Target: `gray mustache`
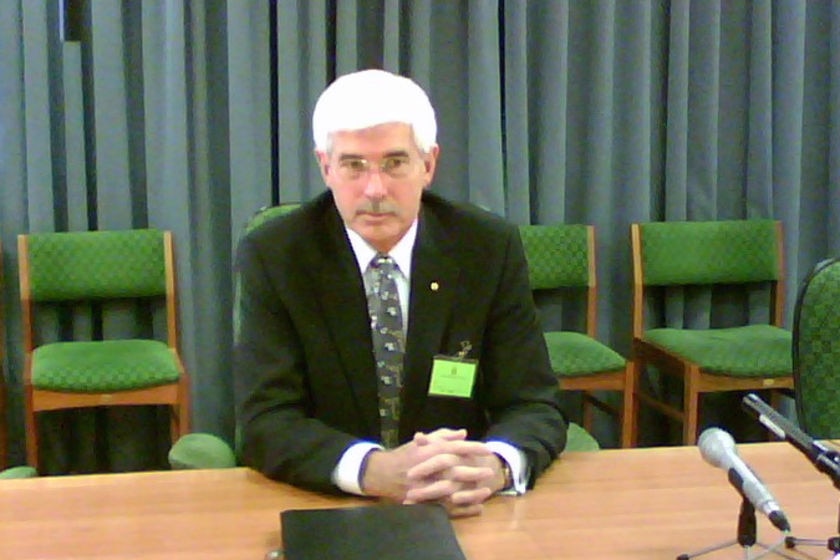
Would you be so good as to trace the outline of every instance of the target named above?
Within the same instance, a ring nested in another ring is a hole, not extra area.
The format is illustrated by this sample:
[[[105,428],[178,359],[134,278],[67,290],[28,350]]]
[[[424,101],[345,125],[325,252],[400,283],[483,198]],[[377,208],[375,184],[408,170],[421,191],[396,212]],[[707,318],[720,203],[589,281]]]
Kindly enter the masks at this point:
[[[385,201],[367,201],[358,207],[356,211],[357,213],[394,214],[398,214],[398,208],[392,203]]]

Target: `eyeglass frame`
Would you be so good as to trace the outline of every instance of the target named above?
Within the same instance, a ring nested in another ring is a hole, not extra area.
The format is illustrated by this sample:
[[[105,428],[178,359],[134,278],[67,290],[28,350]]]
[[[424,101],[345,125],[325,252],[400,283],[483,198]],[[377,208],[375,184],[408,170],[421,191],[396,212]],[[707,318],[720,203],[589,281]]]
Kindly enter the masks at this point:
[[[347,181],[357,181],[370,175],[375,167],[381,176],[386,176],[392,179],[404,179],[410,175],[415,166],[416,160],[412,155],[406,152],[401,151],[387,154],[376,164],[363,157],[349,154],[340,156],[339,160],[336,166],[336,173],[343,179]],[[395,162],[404,162],[404,171],[399,170],[395,173],[394,169],[388,166]],[[361,166],[359,169],[354,169],[349,166],[355,162]]]

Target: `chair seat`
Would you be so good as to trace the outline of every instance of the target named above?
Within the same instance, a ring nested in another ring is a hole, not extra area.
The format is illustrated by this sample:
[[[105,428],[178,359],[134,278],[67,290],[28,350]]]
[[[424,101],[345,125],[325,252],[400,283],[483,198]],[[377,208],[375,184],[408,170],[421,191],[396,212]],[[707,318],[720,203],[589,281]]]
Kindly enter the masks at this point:
[[[582,427],[574,423],[569,423],[567,431],[567,441],[565,451],[596,451],[600,450],[600,446],[597,440]]]
[[[179,370],[173,350],[164,343],[155,340],[134,339],[130,340],[117,340],[51,343],[39,347],[33,352],[32,383],[36,389],[69,392],[87,392],[96,393],[124,391],[152,387],[176,382],[179,377]]]
[[[32,478],[38,476],[37,472],[32,466],[17,466],[15,467],[11,467],[4,470],[0,471],[0,480],[7,479],[11,479]]]
[[[557,375],[564,376],[583,376],[612,371],[622,370],[626,364],[625,358],[610,348],[585,334],[569,331],[553,331],[544,333],[546,343],[552,368]]]
[[[233,449],[222,439],[210,433],[192,433],[182,436],[170,449],[168,457],[171,468],[176,470],[197,469],[215,469],[236,467],[237,461]]]
[[[770,325],[748,325],[750,326],[702,330],[664,328],[645,331],[644,339],[667,349],[698,365],[704,373],[742,377],[778,377],[791,375],[792,369],[791,346],[793,337],[789,331]]]

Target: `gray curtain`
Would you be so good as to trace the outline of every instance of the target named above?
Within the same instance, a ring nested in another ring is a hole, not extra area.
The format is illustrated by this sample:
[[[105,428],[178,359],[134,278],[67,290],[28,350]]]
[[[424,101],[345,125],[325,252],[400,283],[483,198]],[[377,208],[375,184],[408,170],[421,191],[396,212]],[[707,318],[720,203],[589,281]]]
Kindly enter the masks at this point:
[[[343,0],[205,2],[91,0],[85,4],[81,42],[61,41],[58,0],[12,0],[0,3],[0,220],[5,263],[6,353],[4,364],[13,445],[11,462],[22,462],[21,395],[22,362],[15,237],[19,232],[155,227],[174,231],[181,296],[182,350],[193,379],[194,428],[231,438],[233,430],[230,370],[231,257],[244,222],[261,205],[309,198],[323,189],[312,155],[309,115],[319,92],[335,76],[358,68],[381,67],[409,75],[427,88],[438,111],[442,157],[434,189],[450,198],[474,202],[519,223],[591,223],[597,227],[601,338],[626,354],[630,336],[629,224],[633,221],[773,217],[785,223],[788,326],[798,283],[817,261],[840,251],[840,1],[658,0],[545,1]],[[70,414],[48,421],[55,472],[151,468],[162,463],[166,442],[158,410]],[[708,324],[712,315],[691,301],[669,304],[670,319],[687,324]],[[606,423],[597,435],[607,446],[615,442],[613,429]],[[79,453],[94,430],[98,441],[95,452]]]

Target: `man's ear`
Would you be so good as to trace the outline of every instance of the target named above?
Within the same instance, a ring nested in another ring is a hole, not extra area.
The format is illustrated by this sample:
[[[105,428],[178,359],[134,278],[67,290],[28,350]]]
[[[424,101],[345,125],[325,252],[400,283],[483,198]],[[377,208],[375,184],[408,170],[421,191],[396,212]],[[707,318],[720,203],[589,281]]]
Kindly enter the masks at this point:
[[[429,153],[424,158],[424,169],[426,177],[426,187],[431,184],[433,178],[435,173],[437,161],[441,150],[437,144],[430,148]]]
[[[330,165],[328,153],[316,150],[314,152],[323,180],[326,182],[330,169]]]

